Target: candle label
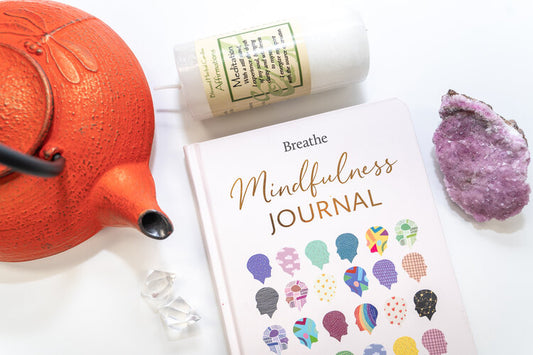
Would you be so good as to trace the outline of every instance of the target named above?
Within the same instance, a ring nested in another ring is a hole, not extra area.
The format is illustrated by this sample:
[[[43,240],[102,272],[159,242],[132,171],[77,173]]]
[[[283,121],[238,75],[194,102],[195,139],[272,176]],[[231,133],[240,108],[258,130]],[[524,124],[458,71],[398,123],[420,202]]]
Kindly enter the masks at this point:
[[[218,116],[267,104],[310,93],[311,83],[307,53],[303,42],[297,41],[293,23],[285,22],[265,27],[255,28],[242,32],[224,36],[207,38],[196,42],[196,53],[206,94],[213,116]]]

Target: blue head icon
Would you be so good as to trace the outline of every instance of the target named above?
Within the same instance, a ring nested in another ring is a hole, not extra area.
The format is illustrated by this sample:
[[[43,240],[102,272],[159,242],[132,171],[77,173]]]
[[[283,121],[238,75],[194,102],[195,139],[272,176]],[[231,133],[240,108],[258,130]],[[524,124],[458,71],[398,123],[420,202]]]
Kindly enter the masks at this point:
[[[359,242],[356,236],[350,233],[344,233],[339,235],[336,240],[337,252],[341,259],[346,259],[352,262],[354,258],[357,254],[357,250]]]

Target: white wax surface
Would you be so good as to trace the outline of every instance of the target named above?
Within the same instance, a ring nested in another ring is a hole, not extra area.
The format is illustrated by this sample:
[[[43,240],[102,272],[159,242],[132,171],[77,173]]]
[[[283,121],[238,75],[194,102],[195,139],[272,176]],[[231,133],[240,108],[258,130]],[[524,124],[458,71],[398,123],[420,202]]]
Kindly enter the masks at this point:
[[[321,92],[340,87],[356,82],[361,82],[366,78],[369,66],[369,53],[366,29],[358,14],[351,10],[341,12],[337,11],[321,11],[299,16],[292,21],[295,25],[295,35],[297,43],[304,43],[307,51],[311,78],[311,94]],[[194,42],[176,45],[174,52],[181,85],[183,89],[187,107],[195,119],[213,118],[206,96],[195,52]],[[235,32],[241,32],[237,28]]]

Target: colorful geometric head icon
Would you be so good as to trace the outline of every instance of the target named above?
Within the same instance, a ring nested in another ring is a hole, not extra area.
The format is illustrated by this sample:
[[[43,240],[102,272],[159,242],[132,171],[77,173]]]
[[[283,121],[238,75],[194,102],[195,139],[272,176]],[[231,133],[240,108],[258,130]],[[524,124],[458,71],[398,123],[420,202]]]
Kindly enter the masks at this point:
[[[256,307],[259,311],[261,315],[264,314],[268,314],[271,319],[273,314],[277,309],[277,305],[279,298],[279,293],[274,289],[269,287],[265,287],[257,291],[255,298],[257,303]]]
[[[439,355],[447,353],[447,342],[443,333],[443,332],[437,329],[429,329],[423,334],[422,338],[422,342],[423,346],[427,349],[430,355]]]
[[[247,264],[247,268],[252,274],[254,278],[264,284],[265,279],[270,277],[272,268],[269,261],[268,257],[262,254],[255,254],[249,258]]]
[[[334,310],[327,313],[325,315],[322,322],[325,329],[329,332],[330,336],[336,339],[340,342],[343,335],[347,335],[348,324],[347,323],[344,315],[342,312]]]
[[[333,299],[336,293],[336,281],[334,275],[329,275],[322,273],[317,279],[314,285],[314,287],[319,297],[320,301],[324,301],[329,302]]]
[[[417,292],[414,297],[415,309],[421,318],[425,316],[430,320],[436,311],[437,297],[435,293],[430,290],[425,289]]]
[[[316,328],[316,323],[312,319],[308,318],[301,318],[295,322],[293,328],[293,332],[296,337],[300,340],[300,343],[306,346],[310,349],[313,343],[318,342],[318,332]]]
[[[356,236],[350,233],[345,233],[337,236],[336,242],[337,252],[341,259],[346,259],[351,262],[352,262],[354,258],[357,254],[357,250],[359,242]]]
[[[381,256],[387,247],[388,233],[386,229],[380,226],[373,226],[367,230],[366,235],[367,245],[371,252],[373,253],[377,252]]]
[[[355,308],[354,315],[356,320],[356,324],[359,328],[361,332],[366,330],[370,335],[371,334],[377,323],[378,312],[376,308],[372,304],[364,303]]]
[[[263,340],[269,348],[271,352],[273,352],[278,355],[280,355],[282,350],[288,349],[288,344],[289,340],[287,336],[286,331],[282,326],[278,325],[273,325],[267,328],[266,328],[263,334]]]
[[[345,271],[344,278],[344,282],[349,286],[351,291],[361,296],[363,291],[368,290],[368,279],[365,270],[361,267],[354,266],[350,268]]]
[[[323,265],[329,263],[329,253],[327,250],[327,246],[324,242],[319,240],[309,242],[305,249],[306,255],[312,263],[314,265],[322,269]]]
[[[395,227],[396,236],[396,240],[403,246],[412,246],[416,242],[416,238],[418,230],[418,227],[414,221],[407,219],[403,219],[398,222]]]
[[[407,315],[407,308],[406,303],[404,299],[400,297],[392,296],[386,300],[384,307],[384,313],[390,325],[395,325],[400,326],[404,321]]]
[[[389,260],[383,259],[376,262],[373,267],[373,275],[379,280],[380,284],[390,289],[392,284],[397,283],[397,279],[398,273],[396,272],[394,264]]]
[[[285,247],[277,253],[276,261],[283,271],[293,276],[295,271],[300,270],[300,263],[299,256],[295,249],[289,247]]]
[[[422,277],[427,275],[427,266],[422,255],[415,252],[406,254],[402,260],[402,266],[409,276],[411,278],[419,282]]]
[[[415,340],[410,337],[406,336],[398,338],[394,343],[393,346],[393,350],[396,355],[417,355],[420,351],[417,349]]]
[[[308,292],[308,288],[304,282],[297,280],[296,281],[292,281],[288,283],[285,289],[286,298],[286,302],[289,304],[290,308],[298,308],[300,311],[305,304]]]
[[[387,353],[384,346],[380,344],[371,344],[365,348],[363,354],[364,355],[387,355]]]

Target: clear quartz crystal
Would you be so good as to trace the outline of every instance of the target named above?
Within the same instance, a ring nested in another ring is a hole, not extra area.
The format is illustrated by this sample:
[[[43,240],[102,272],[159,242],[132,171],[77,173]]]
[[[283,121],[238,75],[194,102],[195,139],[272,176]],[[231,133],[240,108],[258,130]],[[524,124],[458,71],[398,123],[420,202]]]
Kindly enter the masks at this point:
[[[152,307],[158,308],[170,302],[172,298],[173,294],[172,290],[175,277],[175,274],[163,271],[152,270],[145,281],[141,291],[142,295]]]
[[[161,308],[159,312],[161,319],[166,326],[171,329],[177,331],[182,331],[186,329],[195,323],[200,320],[200,316],[188,305],[182,297],[177,297],[171,302],[167,305]]]

